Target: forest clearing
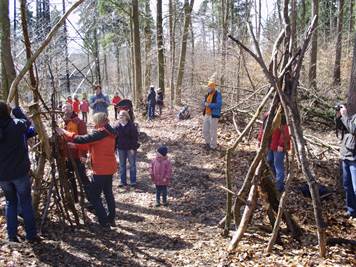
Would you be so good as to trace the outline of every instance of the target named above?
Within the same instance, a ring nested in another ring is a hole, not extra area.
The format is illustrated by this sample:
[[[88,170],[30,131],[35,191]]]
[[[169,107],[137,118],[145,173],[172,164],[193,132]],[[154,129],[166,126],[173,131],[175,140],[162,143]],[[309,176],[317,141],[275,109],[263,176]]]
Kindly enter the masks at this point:
[[[353,0],[220,0],[156,0],[108,1],[100,0],[52,1],[0,0],[1,65],[0,123],[0,266],[322,266],[356,266],[356,64],[355,5]]]

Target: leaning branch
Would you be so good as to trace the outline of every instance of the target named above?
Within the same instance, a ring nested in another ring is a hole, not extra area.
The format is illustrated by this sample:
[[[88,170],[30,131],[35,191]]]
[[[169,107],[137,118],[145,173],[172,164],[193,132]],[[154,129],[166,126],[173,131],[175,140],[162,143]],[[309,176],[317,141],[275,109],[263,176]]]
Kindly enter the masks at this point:
[[[38,57],[45,49],[48,45],[56,33],[73,10],[75,10],[79,5],[85,1],[86,0],[78,0],[77,2],[73,4],[52,29],[49,33],[46,38],[41,45],[26,63],[22,70],[20,72],[12,83],[12,84],[10,88],[8,97],[7,102],[10,103],[13,99],[17,90],[17,87],[20,82],[27,72]]]

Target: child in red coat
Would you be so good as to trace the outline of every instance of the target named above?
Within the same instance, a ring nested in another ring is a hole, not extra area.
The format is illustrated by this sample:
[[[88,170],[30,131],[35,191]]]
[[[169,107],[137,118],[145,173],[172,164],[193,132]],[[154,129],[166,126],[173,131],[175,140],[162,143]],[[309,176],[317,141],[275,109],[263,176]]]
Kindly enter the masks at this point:
[[[156,158],[151,162],[150,173],[151,178],[153,182],[156,186],[156,207],[160,207],[160,197],[162,194],[163,205],[166,206],[168,205],[167,198],[167,186],[171,183],[172,171],[172,165],[170,161],[167,156],[168,150],[166,146],[162,146],[158,148]]]

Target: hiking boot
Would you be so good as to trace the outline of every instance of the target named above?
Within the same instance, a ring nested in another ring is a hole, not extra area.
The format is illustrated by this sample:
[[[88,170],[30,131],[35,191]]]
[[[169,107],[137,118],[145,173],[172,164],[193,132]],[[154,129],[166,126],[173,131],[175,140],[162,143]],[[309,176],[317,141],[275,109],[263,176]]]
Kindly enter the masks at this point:
[[[156,203],[155,206],[156,207],[160,207],[160,203]]]
[[[108,222],[111,227],[116,227],[116,224],[114,219],[110,219],[109,222]]]
[[[203,149],[208,150],[210,150],[210,145],[208,144],[204,144],[203,147]]]
[[[166,203],[163,203],[163,206],[167,207],[168,206],[168,202],[164,202]]]
[[[20,242],[18,238],[17,237],[16,235],[15,237],[13,237],[9,238],[9,242],[19,243]]]
[[[42,242],[43,239],[39,236],[37,234],[35,237],[28,240],[28,242],[32,244],[36,244]]]

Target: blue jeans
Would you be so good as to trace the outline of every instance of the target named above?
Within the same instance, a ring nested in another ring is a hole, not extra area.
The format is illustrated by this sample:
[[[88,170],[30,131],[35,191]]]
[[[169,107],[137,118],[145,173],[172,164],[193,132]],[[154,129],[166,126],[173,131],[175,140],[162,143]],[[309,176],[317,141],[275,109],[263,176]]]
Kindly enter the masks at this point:
[[[281,152],[269,150],[267,156],[267,161],[271,168],[276,178],[276,187],[279,192],[282,192],[284,189],[284,181],[285,175],[284,162],[285,152]]]
[[[93,179],[92,183],[90,187],[90,199],[94,208],[100,224],[102,225],[106,225],[115,219],[115,200],[113,195],[112,186],[112,175],[93,175]],[[103,191],[105,198],[107,204],[108,214],[104,207],[101,196],[101,195]]]
[[[342,162],[343,176],[343,184],[345,192],[346,198],[346,206],[348,214],[353,217],[356,217],[356,161],[343,160]]]
[[[120,181],[121,185],[127,185],[126,170],[126,166],[127,160],[129,161],[130,175],[130,184],[135,186],[136,182],[136,171],[137,173],[136,166],[136,161],[137,151],[135,150],[120,150],[119,148],[118,152],[119,160],[119,171]]]
[[[154,118],[155,114],[155,105],[153,104],[148,104],[148,119],[150,120]]]
[[[26,239],[30,240],[36,237],[37,233],[33,208],[32,204],[31,189],[30,178],[27,176],[11,181],[4,181],[0,182],[0,186],[4,192],[6,200],[6,210],[7,230],[9,239],[13,239],[16,238],[17,234],[18,221],[17,216],[17,206],[19,200],[20,203],[24,220],[26,235]]]
[[[167,186],[161,185],[156,185],[156,200],[157,204],[160,204],[160,196],[162,195],[163,204],[166,204],[167,202]]]

